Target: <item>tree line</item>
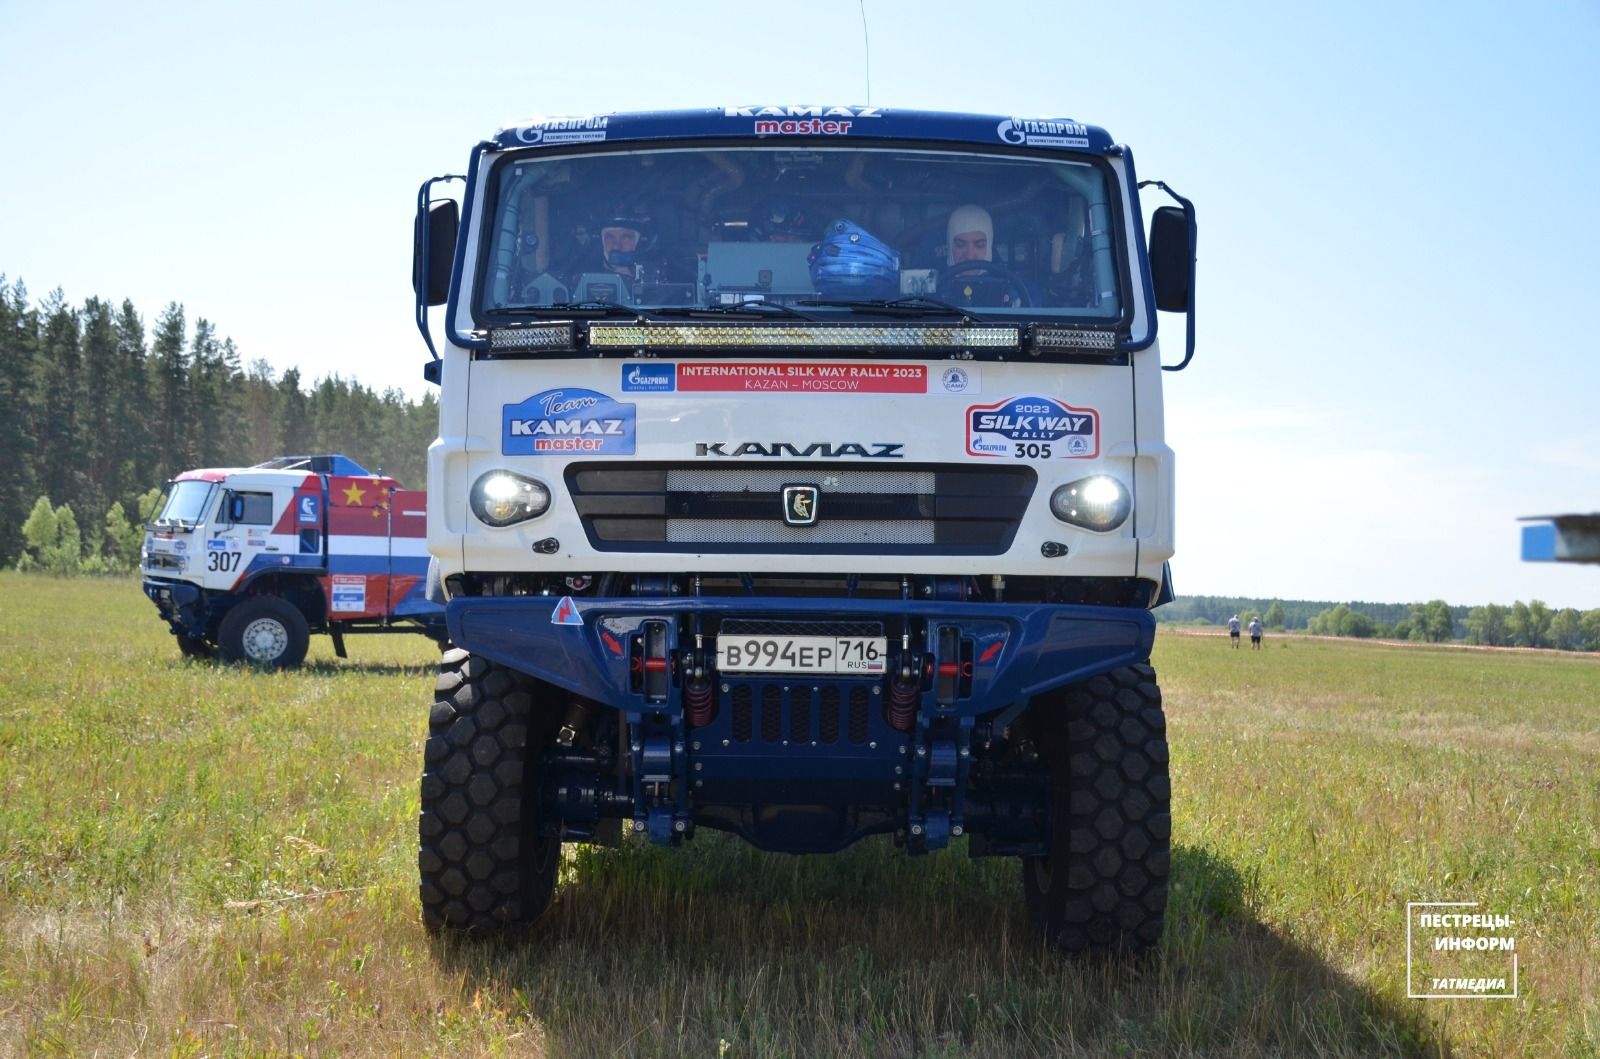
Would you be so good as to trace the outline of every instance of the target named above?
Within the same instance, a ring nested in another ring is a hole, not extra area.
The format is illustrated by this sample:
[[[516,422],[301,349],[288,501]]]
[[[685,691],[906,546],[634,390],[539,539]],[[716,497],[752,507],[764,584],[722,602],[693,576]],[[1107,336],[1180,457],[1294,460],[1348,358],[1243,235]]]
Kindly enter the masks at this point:
[[[1184,621],[1197,624],[1223,624],[1235,614],[1245,624],[1258,617],[1268,629],[1283,631],[1302,629],[1313,635],[1406,640],[1416,642],[1441,643],[1459,640],[1476,645],[1555,648],[1565,650],[1600,651],[1600,609],[1581,611],[1574,608],[1555,609],[1540,600],[1518,601],[1509,606],[1490,604],[1469,608],[1437,600],[1408,604],[1374,604],[1358,602],[1333,604],[1234,597],[1196,597],[1163,606],[1157,613],[1163,622]],[[1299,625],[1291,615],[1304,613],[1315,611]],[[1185,619],[1177,616],[1185,612],[1196,615]],[[1392,620],[1381,620],[1373,611]]]
[[[244,363],[237,345],[203,317],[190,323],[180,302],[166,305],[149,330],[134,304],[92,297],[75,307],[58,288],[33,305],[22,280],[10,282],[0,273],[0,564],[11,565],[22,559],[65,572],[94,557],[113,569],[131,567],[124,524],[136,528],[147,515],[151,489],[182,470],[210,466],[248,466],[279,455],[340,452],[413,488],[424,488],[426,447],[437,432],[437,399],[431,392],[415,403],[396,388],[379,392],[333,373],[309,383],[295,367],[278,374],[263,359]]]

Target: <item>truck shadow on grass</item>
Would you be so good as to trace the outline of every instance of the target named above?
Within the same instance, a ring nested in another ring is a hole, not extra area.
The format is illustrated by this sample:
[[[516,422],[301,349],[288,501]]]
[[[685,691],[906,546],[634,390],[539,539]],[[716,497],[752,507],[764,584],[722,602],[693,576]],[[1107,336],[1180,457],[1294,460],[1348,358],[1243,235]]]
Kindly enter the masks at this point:
[[[763,854],[721,835],[702,834],[680,851],[640,847],[571,850],[554,906],[521,943],[438,942],[436,957],[472,984],[514,992],[548,1037],[554,1054],[714,1054],[728,1041],[730,1055],[1101,1055],[1140,1054],[1439,1056],[1451,1053],[1419,1016],[1336,972],[1321,957],[1260,922],[1250,910],[1252,889],[1232,864],[1201,847],[1175,848],[1168,922],[1159,958],[1132,961],[1066,959],[1044,949],[1025,918],[1016,861],[970,861],[963,850],[913,861],[876,839],[829,858]]]

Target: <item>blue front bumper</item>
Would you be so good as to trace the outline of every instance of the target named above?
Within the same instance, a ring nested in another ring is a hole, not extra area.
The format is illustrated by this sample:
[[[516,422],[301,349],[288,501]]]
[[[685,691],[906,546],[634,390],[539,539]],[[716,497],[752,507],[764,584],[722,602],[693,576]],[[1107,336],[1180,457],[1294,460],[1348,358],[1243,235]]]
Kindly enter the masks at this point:
[[[1039,853],[1043,848],[1042,773],[1012,751],[1006,728],[1036,695],[1149,659],[1155,623],[1148,611],[1108,607],[753,596],[745,597],[557,599],[552,597],[456,598],[446,608],[450,637],[459,647],[616,711],[628,767],[619,779],[602,738],[583,751],[570,740],[546,754],[540,815],[543,833],[577,841],[593,837],[603,816],[622,816],[657,842],[677,842],[699,825],[737,832],[763,848],[801,853],[834,850],[869,834],[897,831],[915,852],[942,847],[953,837],[971,834],[987,853]],[[722,623],[734,621],[743,637],[756,622],[774,635],[859,635],[868,626],[889,645],[885,670],[878,674],[716,672],[714,642]],[[975,789],[974,763],[1003,752],[990,766]]]
[[[972,642],[970,689],[954,711],[971,716],[1149,658],[1156,624],[1148,611],[1111,607],[763,597],[634,598],[559,600],[549,597],[456,598],[447,605],[451,639],[461,647],[556,686],[613,707],[626,708],[636,698],[627,645],[649,621],[666,621],[669,652],[691,645],[683,619],[698,615],[704,620],[727,618],[829,622],[882,621],[892,631],[908,620],[921,631],[911,649],[926,652],[937,648],[942,630],[953,629],[961,640]]]
[[[198,638],[205,635],[209,615],[204,595],[199,587],[189,582],[145,577],[142,584],[143,591],[157,607],[161,617],[168,621],[175,633]]]

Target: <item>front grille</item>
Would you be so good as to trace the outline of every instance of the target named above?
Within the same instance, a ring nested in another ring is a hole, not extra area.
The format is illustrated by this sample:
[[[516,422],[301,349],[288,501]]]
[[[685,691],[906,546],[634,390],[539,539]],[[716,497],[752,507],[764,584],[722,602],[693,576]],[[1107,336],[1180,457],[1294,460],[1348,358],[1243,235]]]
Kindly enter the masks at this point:
[[[857,683],[846,686],[831,684],[817,688],[807,684],[768,680],[744,681],[734,680],[725,700],[732,703],[731,738],[735,744],[805,745],[814,742],[831,745],[846,744],[868,747],[873,739],[871,711],[874,699],[869,684]]]
[[[732,468],[695,465],[574,463],[566,470],[567,485],[591,546],[600,551],[698,552],[780,552],[788,554],[868,554],[995,555],[1007,551],[1035,488],[1037,474],[1029,467],[960,465],[843,468],[824,464],[779,464]],[[782,488],[787,485],[812,485],[818,489],[816,524],[792,527],[783,521]]]

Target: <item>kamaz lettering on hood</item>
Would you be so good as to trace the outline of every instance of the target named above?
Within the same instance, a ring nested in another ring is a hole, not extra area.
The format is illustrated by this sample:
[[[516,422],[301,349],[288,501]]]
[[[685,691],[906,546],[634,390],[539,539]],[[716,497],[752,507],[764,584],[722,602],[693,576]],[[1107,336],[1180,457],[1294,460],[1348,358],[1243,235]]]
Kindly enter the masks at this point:
[[[802,459],[813,458],[842,458],[847,457],[904,459],[904,443],[811,443],[803,445],[784,442],[762,443],[758,442],[724,443],[696,443],[696,456],[740,457],[755,456],[774,458],[781,457]]]

